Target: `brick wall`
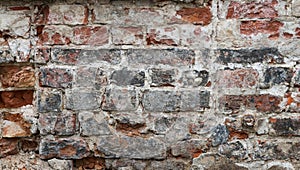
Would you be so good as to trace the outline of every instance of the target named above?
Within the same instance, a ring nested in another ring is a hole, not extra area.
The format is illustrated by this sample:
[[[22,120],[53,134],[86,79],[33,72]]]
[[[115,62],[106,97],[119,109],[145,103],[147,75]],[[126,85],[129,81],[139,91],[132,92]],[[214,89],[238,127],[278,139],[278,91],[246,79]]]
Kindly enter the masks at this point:
[[[12,1],[5,0],[0,2],[0,133],[0,169],[66,169],[115,169],[122,170],[149,169],[195,170],[202,169],[262,169],[266,170],[283,169],[300,169],[300,0],[139,0],[134,1],[106,0],[30,1],[26,0]]]

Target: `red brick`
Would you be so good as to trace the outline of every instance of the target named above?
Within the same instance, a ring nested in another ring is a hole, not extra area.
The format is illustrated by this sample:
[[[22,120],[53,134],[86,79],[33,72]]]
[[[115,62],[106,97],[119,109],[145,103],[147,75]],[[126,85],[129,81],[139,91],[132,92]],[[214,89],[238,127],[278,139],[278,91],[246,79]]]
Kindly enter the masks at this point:
[[[17,154],[18,152],[18,140],[16,139],[2,139],[4,138],[0,139],[0,158],[5,157],[9,155]]]
[[[88,8],[82,5],[51,5],[49,8],[49,14],[47,17],[47,24],[63,24],[70,25],[87,24],[88,20]]]
[[[289,39],[293,37],[293,34],[285,32],[283,34],[284,38]]]
[[[49,26],[39,26],[37,30],[38,38],[39,38],[38,43],[44,45],[67,45],[71,43],[72,33],[73,31],[71,27],[65,26],[60,26],[53,25]]]
[[[281,97],[275,96],[268,94],[264,94],[260,95],[226,95],[218,99],[221,107],[228,111],[231,111],[232,114],[238,113],[242,106],[243,107],[250,109],[255,109],[260,112],[268,112],[266,113],[275,112],[279,112],[280,110],[279,104],[281,103],[282,99]]]
[[[179,34],[179,30],[177,27],[173,26],[169,26],[165,27],[155,28],[150,28],[147,32],[147,37],[146,42],[147,40],[147,45],[163,44],[166,45],[172,45],[176,46],[179,45],[180,39]]]
[[[258,33],[269,34],[275,35],[279,33],[279,30],[283,25],[284,24],[278,21],[242,21],[241,25],[240,26],[240,30],[241,34],[250,35],[252,34],[257,35]]]
[[[290,92],[292,93],[287,93],[284,97],[286,101],[287,110],[290,112],[296,112],[296,113],[300,112],[300,93],[298,92],[299,93],[295,92]]]
[[[50,49],[46,48],[40,48],[38,49],[37,49],[35,57],[35,61],[38,63],[47,63],[50,59]]]
[[[1,66],[0,69],[0,81],[2,85],[2,87],[6,88],[9,87],[33,87],[35,83],[35,75],[34,70],[32,66]]]
[[[257,2],[253,2],[241,4],[237,2],[232,1],[229,6],[228,8],[227,17],[226,16],[227,19],[234,18],[274,18],[278,16],[278,14],[275,8],[276,3],[277,4],[276,0],[272,0],[274,1],[261,2],[255,3]]]
[[[180,15],[182,20],[188,22],[199,25],[207,25],[211,22],[212,16],[211,12],[209,7],[201,7],[197,8],[182,8],[181,10],[177,11],[177,15]]]
[[[81,27],[75,27],[73,31],[74,36],[72,40],[74,44],[90,45],[94,46],[95,45],[103,45],[108,43],[109,34],[108,32],[108,28],[104,26],[91,27],[89,26],[83,26]]]
[[[142,27],[116,27],[112,29],[112,40],[114,44],[121,45],[138,45],[143,43],[143,31]]]
[[[23,90],[21,91],[6,91],[0,92],[0,108],[16,108],[27,105],[32,105],[33,97],[33,90]]]
[[[300,27],[299,27],[295,29],[295,34],[297,38],[300,38]]]
[[[33,151],[37,151],[38,149],[38,140],[34,138],[35,139],[29,139],[23,138],[20,142],[20,147],[23,151],[28,152]]]
[[[25,120],[24,119],[22,115],[18,113],[16,114],[12,114],[7,112],[3,112],[5,113],[2,113],[3,122],[2,129],[2,136],[5,137],[9,138],[16,137],[27,137],[31,135],[30,128],[31,128],[31,124]]]
[[[252,69],[237,69],[235,70],[222,70],[217,72],[217,77],[218,75],[217,82],[216,82],[218,87],[233,88],[247,88],[254,87],[257,85],[258,81],[258,73],[256,70]]]
[[[39,78],[39,80],[40,86],[51,87],[64,88],[71,87],[73,79],[73,75],[71,71],[71,70],[64,68],[45,68],[45,67],[40,69]]]
[[[75,160],[74,162],[74,166],[79,169],[95,169],[104,170],[105,168],[105,160],[103,158],[89,157],[88,158],[84,158],[79,160]]]
[[[12,6],[8,7],[8,10],[15,11],[26,11],[30,10],[30,7],[26,6]]]

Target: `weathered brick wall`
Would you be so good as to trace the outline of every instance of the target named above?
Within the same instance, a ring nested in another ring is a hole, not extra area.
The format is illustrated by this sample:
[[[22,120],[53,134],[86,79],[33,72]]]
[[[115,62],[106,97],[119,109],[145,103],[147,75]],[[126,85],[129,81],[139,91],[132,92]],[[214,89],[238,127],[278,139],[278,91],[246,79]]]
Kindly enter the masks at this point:
[[[267,169],[300,169],[300,0],[294,0],[150,0],[122,1],[116,0],[18,1],[2,1],[0,7],[0,123],[0,169],[118,169],[122,170],[139,169],[169,169],[176,170],[191,169],[195,170],[210,169]]]

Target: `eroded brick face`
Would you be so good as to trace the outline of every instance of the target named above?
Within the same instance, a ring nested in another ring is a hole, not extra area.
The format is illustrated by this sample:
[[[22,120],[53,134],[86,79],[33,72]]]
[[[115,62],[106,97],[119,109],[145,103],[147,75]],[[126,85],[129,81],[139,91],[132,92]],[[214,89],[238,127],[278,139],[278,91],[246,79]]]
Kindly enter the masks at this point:
[[[79,0],[31,1],[27,0],[11,1],[0,2],[0,170],[18,169],[22,170],[41,169],[81,170],[86,169],[139,170],[234,169],[244,170],[255,169],[269,170],[280,169],[300,169],[300,120],[300,33],[299,18],[300,0],[141,0],[132,1],[124,0]]]
[[[276,4],[277,6],[277,1],[258,2],[258,3],[253,2],[247,3],[242,3],[231,1],[229,6],[226,18],[228,19],[231,18],[274,18],[278,16],[278,14],[275,8]]]
[[[19,88],[24,87],[33,87],[35,84],[35,75],[34,68],[31,66],[3,66],[1,67],[0,68],[0,80],[3,88],[11,87],[15,87]]]
[[[279,33],[279,30],[283,25],[284,24],[278,21],[242,21],[240,28],[241,34],[250,35],[256,35],[260,33],[266,34],[275,35]]]
[[[0,92],[0,97],[1,95],[0,102],[0,108],[15,108],[28,105],[32,105],[33,101],[33,95],[34,91],[32,90],[23,90],[19,91],[4,91]]]
[[[211,21],[212,15],[209,7],[205,7],[201,8],[184,8],[178,11],[177,10],[177,15],[180,15],[182,19],[182,20],[195,24],[206,25],[210,23]]]

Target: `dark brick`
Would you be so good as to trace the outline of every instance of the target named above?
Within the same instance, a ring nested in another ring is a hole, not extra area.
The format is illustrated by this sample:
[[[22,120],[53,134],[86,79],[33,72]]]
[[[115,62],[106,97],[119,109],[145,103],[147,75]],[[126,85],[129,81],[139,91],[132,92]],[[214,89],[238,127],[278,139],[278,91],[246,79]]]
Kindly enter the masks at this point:
[[[261,62],[266,61],[268,61],[272,63],[276,63],[280,64],[284,62],[283,60],[283,56],[279,53],[278,49],[274,48],[262,48],[258,49],[242,49],[238,50],[222,49],[218,50],[218,57],[217,62],[224,64],[233,63],[249,64]]]
[[[107,89],[104,95],[104,99],[102,105],[102,109],[108,111],[134,111],[137,109],[138,103],[137,98],[137,94],[135,90],[121,89]]]
[[[42,113],[47,112],[58,112],[62,110],[62,94],[60,91],[47,89],[43,89],[40,91],[38,91],[38,111]]]
[[[151,82],[150,86],[158,87],[161,86],[175,86],[174,84],[176,79],[176,75],[178,71],[173,69],[172,70],[168,70],[152,68],[150,71]]]
[[[58,48],[56,49],[52,49],[52,60],[55,62],[66,64],[72,64],[70,65],[79,64],[100,63],[109,63],[113,65],[119,64],[121,61],[121,50],[117,49],[112,49],[106,50],[108,49],[91,50],[71,49],[62,49]]]
[[[144,159],[162,159],[166,157],[166,148],[164,143],[157,139],[153,138],[130,137],[127,136],[100,136],[102,137],[98,137],[99,141],[97,144],[97,148],[100,153],[102,153],[105,158],[123,158]]]
[[[223,144],[227,142],[229,137],[229,132],[226,126],[224,125],[218,124],[220,125],[217,125],[214,129],[211,137],[212,139],[212,146],[217,146],[221,144]]]
[[[205,108],[209,108],[210,92],[206,91],[188,90],[190,91],[186,90],[181,92],[181,96],[180,111],[200,111],[204,109]]]
[[[73,76],[72,70],[65,68],[52,68],[42,67],[44,68],[40,68],[39,79],[40,86],[45,87],[50,87],[63,88],[67,88],[72,86]]]
[[[139,87],[144,86],[145,78],[145,72],[143,71],[135,71],[129,70],[126,68],[121,69],[123,70],[117,70],[112,73],[111,78],[111,83],[113,83],[119,86],[124,86],[133,85]]]
[[[96,67],[85,66],[81,66],[76,69],[76,76],[75,83],[74,83],[76,87],[87,87],[91,88],[100,89],[106,85],[107,85],[107,77],[105,73],[102,68]]]
[[[0,158],[7,157],[5,156],[16,154],[19,152],[18,145],[18,139],[6,139],[2,138],[1,140],[0,138]]]
[[[27,87],[33,87],[35,84],[35,77],[34,68],[31,66],[1,66],[0,69],[0,81],[2,85],[2,87],[6,88],[9,87],[20,87],[18,88]]]
[[[0,108],[16,108],[27,105],[32,105],[33,97],[34,90],[21,90],[19,91],[4,91],[0,92]]]
[[[179,49],[169,49],[165,50],[153,49],[133,49],[127,51],[128,63],[132,66],[139,66],[139,64],[154,65],[159,65],[159,64],[175,66],[189,66],[194,64],[195,56],[195,52],[191,50]]]
[[[283,136],[300,136],[300,119],[295,117],[293,118],[270,118],[269,121],[271,125],[270,133],[274,135]]]
[[[209,107],[209,101],[210,93],[206,91],[197,91],[189,90],[191,91],[185,90],[187,91],[146,91],[144,94],[143,100],[142,100],[144,108],[146,111],[157,112],[165,112],[186,111],[198,111],[203,109]]]
[[[285,83],[290,84],[293,74],[293,73],[292,69],[288,68],[278,67],[271,67],[266,70],[264,74],[264,83],[271,85]]]
[[[281,111],[279,105],[282,100],[282,98],[281,97],[275,96],[268,94],[263,94],[261,95],[227,95],[220,98],[219,99],[220,106],[226,110],[230,110],[233,114],[239,112],[239,109],[243,106],[250,109],[256,109],[257,111],[270,113],[271,112],[277,112]]]
[[[68,159],[81,159],[88,156],[89,154],[89,149],[87,144],[84,140],[76,138],[60,138],[55,140],[51,139],[42,139],[40,143],[40,147],[39,152],[41,159],[49,159],[53,158]]]
[[[185,71],[182,73],[182,77],[180,79],[180,83],[182,83],[184,87],[192,87],[205,86],[209,86],[208,79],[209,81],[209,75],[208,71],[204,70],[199,70],[201,71],[195,70],[191,71]]]
[[[39,119],[39,126],[40,134],[45,135],[51,134],[56,135],[64,136],[65,135],[72,135],[75,133],[76,125],[76,115],[73,114],[69,112],[63,112],[62,114],[54,113],[46,113],[40,114]]]

